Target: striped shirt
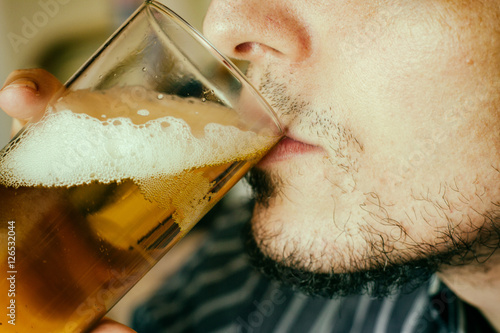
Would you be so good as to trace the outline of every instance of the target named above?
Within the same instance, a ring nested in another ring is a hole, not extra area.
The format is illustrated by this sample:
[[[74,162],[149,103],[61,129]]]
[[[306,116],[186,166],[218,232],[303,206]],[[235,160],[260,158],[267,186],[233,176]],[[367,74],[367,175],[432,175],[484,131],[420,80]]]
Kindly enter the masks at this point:
[[[394,332],[420,333],[429,332],[494,332],[478,311],[461,301],[443,284],[436,279],[409,294],[398,294],[385,298],[373,298],[363,295],[332,299],[310,297],[266,279],[249,265],[240,237],[241,227],[251,216],[247,207],[239,207],[217,217],[214,223],[214,230],[197,252],[183,268],[167,280],[153,297],[135,311],[132,327],[140,333],[182,332],[247,333],[270,332],[276,333],[333,332],[337,333]]]

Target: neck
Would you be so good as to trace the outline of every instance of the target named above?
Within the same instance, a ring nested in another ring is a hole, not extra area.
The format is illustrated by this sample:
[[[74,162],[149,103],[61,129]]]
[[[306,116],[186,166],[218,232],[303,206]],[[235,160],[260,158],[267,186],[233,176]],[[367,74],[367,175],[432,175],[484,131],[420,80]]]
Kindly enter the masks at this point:
[[[500,254],[490,257],[486,263],[476,263],[464,266],[454,267],[448,267],[444,269],[438,274],[441,279],[459,298],[477,308],[490,323],[497,332],[500,332],[500,308],[497,303],[500,298]]]

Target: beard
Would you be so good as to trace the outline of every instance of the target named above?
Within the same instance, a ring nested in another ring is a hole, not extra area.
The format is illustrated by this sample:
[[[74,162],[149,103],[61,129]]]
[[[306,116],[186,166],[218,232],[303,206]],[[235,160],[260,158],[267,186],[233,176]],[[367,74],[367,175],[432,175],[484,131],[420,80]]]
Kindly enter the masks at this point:
[[[383,152],[377,157],[377,165],[366,164],[375,160],[363,159],[367,151],[366,140],[346,117],[350,112],[339,105],[327,106],[313,103],[305,96],[289,93],[288,86],[265,68],[262,72],[250,70],[248,74],[279,115],[282,121],[325,151],[324,159],[311,161],[304,159],[298,164],[290,164],[273,170],[255,168],[245,177],[252,188],[256,206],[253,223],[247,225],[244,234],[247,251],[253,264],[265,275],[310,295],[337,297],[360,294],[382,297],[399,292],[410,292],[427,282],[432,275],[451,267],[473,264],[487,270],[485,262],[500,246],[500,203],[498,199],[498,184],[500,169],[493,164],[489,170],[474,176],[474,170],[465,169],[465,178],[457,171],[427,176],[440,167],[439,163],[422,177],[412,168],[400,170],[394,154]],[[297,219],[289,222],[290,230],[281,214],[297,206],[302,210],[297,216],[288,214],[288,218]],[[400,181],[392,173],[402,172],[407,177]],[[390,186],[383,181],[372,182],[372,179],[386,179]],[[471,183],[468,179],[476,179],[478,184]],[[316,196],[320,210],[316,210]],[[314,223],[316,216],[322,219]]]
[[[288,255],[281,258],[267,254],[265,242],[256,235],[250,221],[246,224],[243,230],[246,251],[249,255],[251,264],[255,267],[264,275],[285,285],[296,289],[308,295],[332,298],[363,294],[367,294],[373,297],[384,297],[397,293],[409,293],[422,286],[439,270],[448,267],[462,266],[472,264],[484,264],[496,251],[500,246],[500,216],[497,211],[496,215],[490,214],[485,214],[485,224],[473,231],[476,237],[469,237],[450,227],[445,235],[440,231],[439,239],[447,239],[447,247],[443,249],[430,244],[422,244],[419,248],[417,257],[402,259],[406,257],[387,255],[371,255],[363,261],[370,263],[362,269],[345,272],[336,272],[333,268],[327,273],[307,269],[298,255]],[[265,208],[269,207],[269,201],[279,193],[279,188],[282,182],[278,177],[273,177],[268,173],[259,169],[253,169],[246,177],[247,183],[252,187],[255,203]],[[373,249],[377,246],[369,242],[374,239],[373,235],[366,235],[366,239],[369,247]],[[350,262],[355,262],[360,258],[351,258]],[[395,226],[399,223],[394,221]]]

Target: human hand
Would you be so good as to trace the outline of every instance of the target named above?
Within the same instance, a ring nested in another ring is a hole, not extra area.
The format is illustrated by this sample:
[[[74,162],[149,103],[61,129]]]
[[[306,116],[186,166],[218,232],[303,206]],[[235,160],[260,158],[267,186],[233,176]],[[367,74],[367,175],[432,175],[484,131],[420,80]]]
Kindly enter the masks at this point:
[[[9,115],[15,119],[13,124],[12,133],[16,133],[26,122],[34,117],[40,116],[45,110],[48,103],[63,86],[53,75],[46,71],[41,69],[28,69],[26,70],[17,70],[11,73],[7,78],[3,87],[0,91],[0,108]]]
[[[135,331],[130,328],[129,328],[110,319],[106,318],[104,318],[100,323],[99,325],[89,332],[90,333],[134,333]]]

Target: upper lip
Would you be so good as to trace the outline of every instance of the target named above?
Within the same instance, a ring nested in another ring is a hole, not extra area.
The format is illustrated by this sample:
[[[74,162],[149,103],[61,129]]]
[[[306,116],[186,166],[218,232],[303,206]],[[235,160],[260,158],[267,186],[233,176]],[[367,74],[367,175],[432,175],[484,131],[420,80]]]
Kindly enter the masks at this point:
[[[293,132],[289,129],[287,128],[285,132],[285,135],[283,139],[289,139],[302,144],[315,147],[321,147],[316,144],[303,138],[299,135],[298,134]]]

